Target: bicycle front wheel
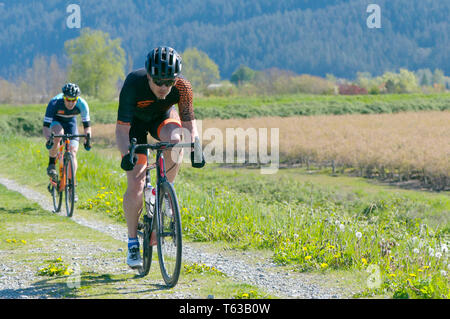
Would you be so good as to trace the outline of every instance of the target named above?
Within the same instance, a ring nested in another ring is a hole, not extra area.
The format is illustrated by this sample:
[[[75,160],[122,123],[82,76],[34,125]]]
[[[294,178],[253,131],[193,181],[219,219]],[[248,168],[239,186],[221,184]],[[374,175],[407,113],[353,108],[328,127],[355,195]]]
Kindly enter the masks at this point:
[[[74,209],[75,195],[75,179],[73,159],[71,154],[67,152],[67,156],[65,159],[65,196],[66,210],[66,214],[68,217],[72,217]]]
[[[176,285],[180,274],[182,253],[181,217],[180,217],[178,201],[173,186],[168,182],[164,182],[159,187],[159,194],[158,211],[156,215],[158,219],[157,226],[157,248],[160,267],[163,278],[167,286],[172,287]]]

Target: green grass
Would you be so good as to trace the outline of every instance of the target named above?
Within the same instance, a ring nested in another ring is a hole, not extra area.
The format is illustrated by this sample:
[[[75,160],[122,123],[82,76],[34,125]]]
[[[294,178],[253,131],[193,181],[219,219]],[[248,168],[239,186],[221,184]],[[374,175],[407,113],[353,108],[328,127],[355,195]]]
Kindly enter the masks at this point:
[[[348,96],[295,94],[289,95],[257,96],[241,97],[243,96],[219,97],[209,97],[199,98],[195,100],[195,106],[201,118],[210,117],[223,117],[218,115],[226,114],[226,118],[234,117],[271,116],[314,115],[322,114],[373,113],[387,113],[403,111],[422,110],[439,110],[448,109],[448,102],[450,98],[450,94],[446,93],[442,94],[400,94],[378,95],[364,95]]]
[[[305,115],[368,114],[406,112],[405,111],[440,110],[448,110],[450,106],[450,93],[441,93],[439,94],[400,94],[347,96],[294,94],[290,95],[282,95],[260,96],[203,97],[195,98],[194,103],[195,114],[197,119],[214,118],[246,118],[262,116],[279,116],[283,117]],[[41,134],[43,117],[46,109],[46,104],[36,105],[0,105],[0,134],[13,133],[35,135]],[[92,123],[115,123],[117,119],[118,101],[104,102],[93,100],[88,102],[90,106],[91,118]]]
[[[225,169],[209,164],[205,169],[196,170],[184,165],[175,185],[182,209],[183,231],[186,239],[201,242],[226,242],[232,247],[243,249],[269,250],[273,251],[272,260],[300,272],[321,273],[348,271],[363,272],[372,269],[376,285],[368,286],[360,296],[382,295],[397,297],[406,295],[410,298],[449,298],[448,265],[449,206],[450,200],[448,193],[438,194],[414,191],[398,190],[390,187],[371,184],[361,179],[310,174],[300,169],[281,170],[276,175],[261,175],[258,170],[242,169]],[[123,222],[121,198],[126,186],[125,174],[119,168],[119,154],[94,150],[90,152],[79,151],[79,207],[108,216],[119,222]],[[27,183],[43,189],[46,185],[45,169],[48,159],[41,139],[9,138],[2,137],[0,143],[0,160],[5,163],[0,172],[21,179],[26,178]]]

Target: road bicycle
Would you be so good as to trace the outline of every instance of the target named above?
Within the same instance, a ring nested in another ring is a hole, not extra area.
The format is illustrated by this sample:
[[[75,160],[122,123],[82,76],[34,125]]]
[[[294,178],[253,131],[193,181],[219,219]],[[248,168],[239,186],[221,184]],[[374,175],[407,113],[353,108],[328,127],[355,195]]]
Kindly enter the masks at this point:
[[[165,163],[163,151],[175,148],[194,147],[197,155],[199,146],[201,155],[201,147],[197,139],[195,143],[177,143],[159,142],[155,144],[136,144],[136,140],[134,137],[129,148],[130,154],[130,158],[133,159],[136,152],[145,151],[147,158],[147,162],[144,189],[143,193],[144,200],[143,211],[145,208],[145,213],[141,215],[138,225],[138,233],[143,249],[143,266],[138,269],[140,276],[146,276],[150,269],[153,251],[152,232],[156,232],[156,243],[159,263],[162,276],[164,281],[168,287],[173,287],[177,284],[180,274],[182,254],[182,232],[180,210],[178,201],[174,187],[167,179]],[[155,169],[156,179],[155,187],[151,187],[151,171]],[[150,163],[150,150],[156,151],[156,159],[154,163]]]
[[[54,210],[52,211],[56,213],[60,212],[62,204],[63,194],[64,192],[66,213],[67,217],[72,217],[74,211],[76,177],[74,173],[74,161],[73,156],[70,151],[70,139],[78,137],[86,137],[86,142],[84,145],[86,150],[90,150],[90,135],[76,135],[72,134],[54,135],[53,132],[46,144],[46,148],[51,149],[54,144],[54,138],[61,138],[61,142],[58,146],[58,151],[55,164],[58,168],[55,175],[50,177],[50,181],[48,187],[48,189],[52,196]]]

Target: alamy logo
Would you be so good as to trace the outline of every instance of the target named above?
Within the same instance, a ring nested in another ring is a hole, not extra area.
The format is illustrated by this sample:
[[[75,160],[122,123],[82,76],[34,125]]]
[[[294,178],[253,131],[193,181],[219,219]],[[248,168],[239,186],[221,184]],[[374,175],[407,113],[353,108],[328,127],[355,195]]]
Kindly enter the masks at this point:
[[[366,11],[367,13],[371,13],[367,19],[366,22],[368,28],[381,28],[381,9],[379,5],[375,4],[369,4]]]
[[[379,289],[382,283],[381,278],[381,271],[379,266],[374,264],[372,264],[365,270],[370,274],[368,277],[366,281],[368,288],[373,289]]]
[[[67,278],[66,283],[68,288],[72,289],[81,287],[81,268],[78,264],[74,264],[71,268],[73,271],[73,273]]]
[[[66,11],[66,12],[70,14],[66,19],[66,23],[67,27],[71,29],[76,28],[81,28],[81,10],[79,5],[75,4],[71,4],[67,6]]]
[[[261,174],[276,174],[279,168],[279,128],[227,128],[223,130],[218,128],[211,127],[203,130],[202,120],[198,120],[197,124],[200,140],[210,140],[203,148],[203,153],[207,163],[213,163],[242,164],[244,163],[260,165],[260,170]],[[190,131],[184,128],[178,128],[171,133],[174,135],[180,134],[183,138],[183,143],[191,140]],[[182,160],[178,157],[179,151],[174,148],[171,153],[172,159],[175,162]],[[189,161],[189,157],[183,160]]]

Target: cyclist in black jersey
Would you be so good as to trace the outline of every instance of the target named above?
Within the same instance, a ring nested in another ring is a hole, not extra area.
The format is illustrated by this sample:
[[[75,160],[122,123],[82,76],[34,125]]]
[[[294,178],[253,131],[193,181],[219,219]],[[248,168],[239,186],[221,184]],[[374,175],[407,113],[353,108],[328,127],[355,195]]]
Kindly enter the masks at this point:
[[[138,154],[133,165],[130,160],[128,150],[131,139],[136,138],[138,144],[147,144],[147,133],[158,140],[173,143],[181,142],[181,128],[186,129],[190,134],[193,143],[198,134],[193,111],[193,94],[190,82],[181,76],[182,59],[172,47],[159,47],[152,50],[147,56],[145,68],[131,72],[127,77],[120,92],[118,114],[116,129],[116,141],[122,156],[121,166],[127,173],[127,189],[123,198],[123,207],[127,224],[129,236],[127,262],[130,267],[137,268],[142,265],[137,237],[137,229],[139,217],[142,206],[142,193],[145,180],[146,154]],[[179,170],[183,153],[181,149],[177,151],[169,151],[165,155],[168,180],[173,183]],[[193,149],[191,159],[193,167],[204,167],[205,161],[196,164],[193,159]],[[174,104],[178,104],[178,111],[174,108]]]

